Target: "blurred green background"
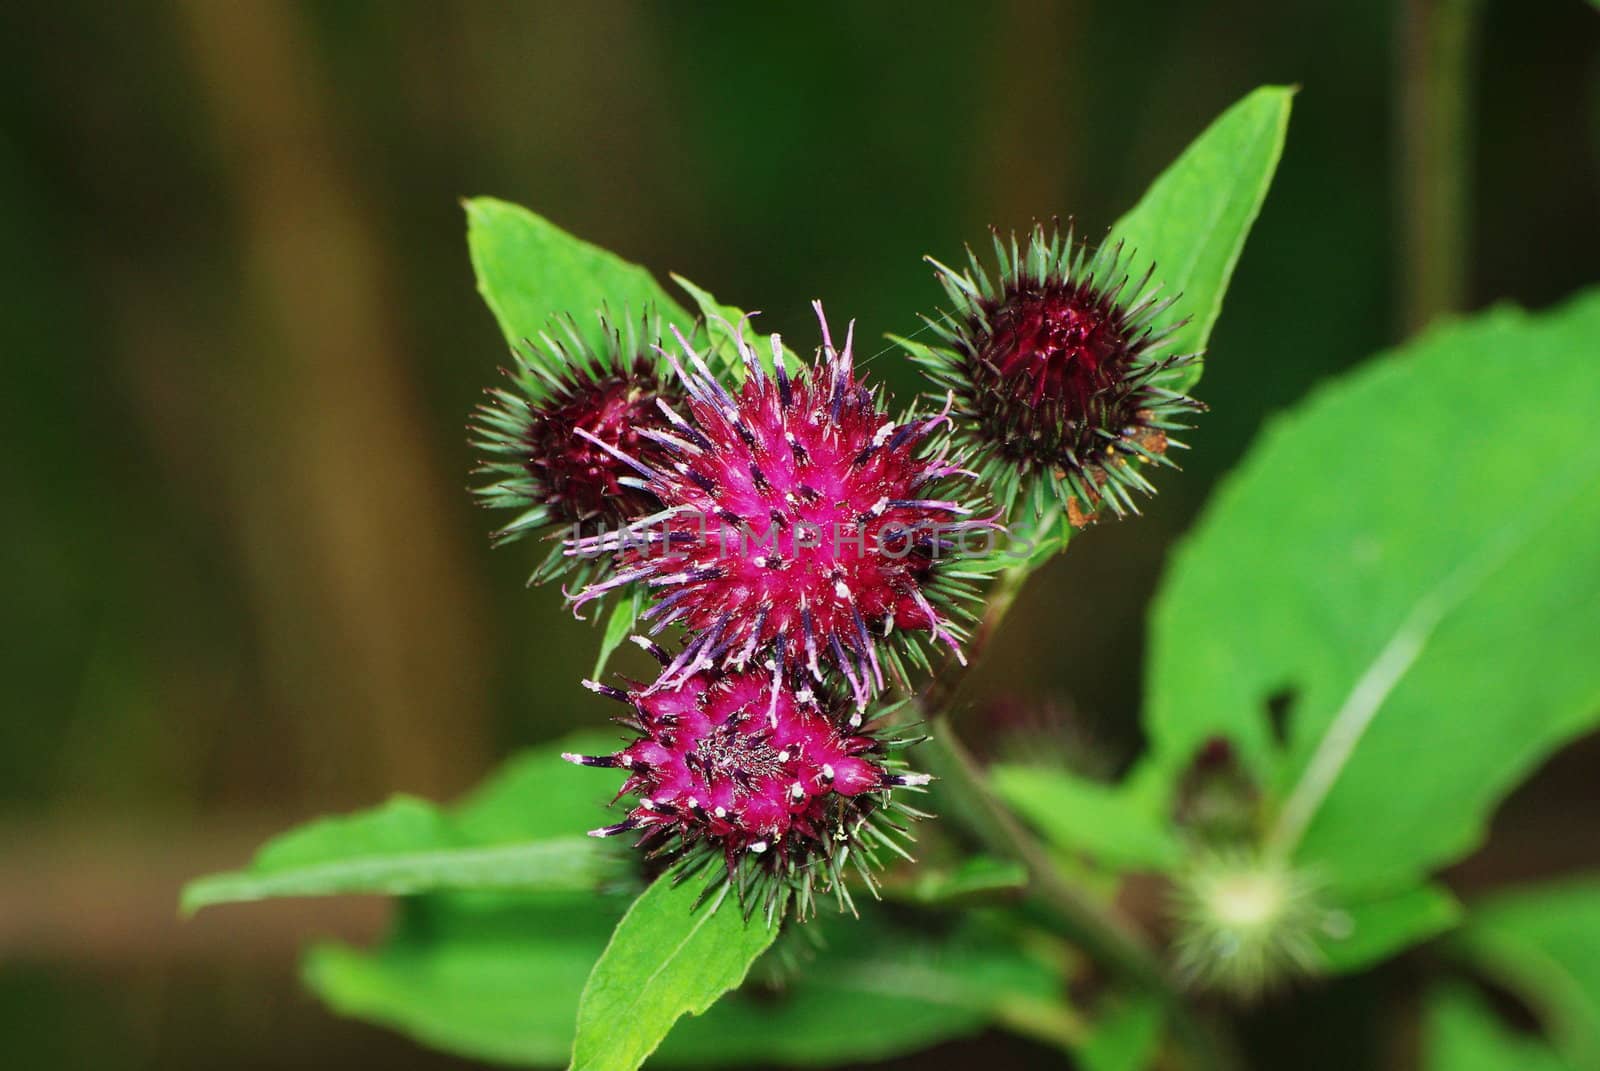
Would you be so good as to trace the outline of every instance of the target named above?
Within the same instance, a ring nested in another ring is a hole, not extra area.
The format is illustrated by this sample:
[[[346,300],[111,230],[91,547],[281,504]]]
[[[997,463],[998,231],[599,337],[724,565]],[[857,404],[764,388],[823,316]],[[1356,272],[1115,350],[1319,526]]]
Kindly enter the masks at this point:
[[[367,1027],[332,1019],[295,988],[295,945],[309,934],[375,935],[385,911],[379,902],[294,903],[218,909],[180,925],[175,890],[185,877],[241,862],[263,833],[401,790],[448,798],[513,749],[610,714],[579,686],[597,637],[549,592],[522,589],[537,548],[487,549],[490,518],[471,507],[464,420],[505,355],[467,266],[460,197],[487,193],[517,201],[657,272],[680,271],[808,347],[813,296],[868,337],[911,330],[939,296],[920,255],[950,258],[987,231],[1059,214],[1101,232],[1208,120],[1257,83],[1302,85],[1282,167],[1213,338],[1194,453],[1142,519],[1092,530],[1028,592],[970,691],[977,738],[986,699],[1064,704],[1081,738],[1115,768],[1138,748],[1142,615],[1166,551],[1263,420],[1323,379],[1403,335],[1405,201],[1396,180],[1405,29],[1427,2],[843,4],[792,6],[352,2],[305,4],[69,0],[7,5],[0,15],[1,480],[5,563],[0,592],[0,1052],[14,1068],[304,1068],[380,1060],[397,1069],[460,1066]],[[1594,279],[1600,226],[1600,15],[1580,0],[1487,0],[1474,60],[1467,305],[1507,298],[1538,307]],[[1562,829],[1600,829],[1593,748],[1560,758],[1502,811],[1494,847],[1451,876],[1460,887],[1600,861],[1600,837],[1543,836],[1540,815],[1562,811]],[[1268,1048],[1405,991],[1404,961],[1377,982],[1347,982],[1253,1014],[1250,1028]],[[1051,1062],[1023,1042],[972,1042],[940,1058]],[[907,399],[916,383],[896,354],[869,366]]]

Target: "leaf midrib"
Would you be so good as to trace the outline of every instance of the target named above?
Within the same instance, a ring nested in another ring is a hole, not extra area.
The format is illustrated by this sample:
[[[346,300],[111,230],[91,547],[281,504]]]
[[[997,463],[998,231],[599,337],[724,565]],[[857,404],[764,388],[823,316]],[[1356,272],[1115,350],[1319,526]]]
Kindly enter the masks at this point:
[[[1382,706],[1421,656],[1442,622],[1541,532],[1551,518],[1592,490],[1600,473],[1600,453],[1592,453],[1576,480],[1555,482],[1558,489],[1564,484],[1576,487],[1565,495],[1552,490],[1533,508],[1516,513],[1514,521],[1505,525],[1471,558],[1422,595],[1356,681],[1335,714],[1292,789],[1267,840],[1268,849],[1277,859],[1291,858]]]
[[[544,856],[559,858],[576,847],[590,848],[588,842],[574,836],[548,840],[491,846],[435,849],[287,866],[283,869],[259,874],[244,870],[208,877],[194,884],[183,900],[186,911],[218,903],[262,899],[318,881],[372,880],[431,867],[485,866],[499,862],[532,860]],[[590,862],[599,854],[591,850],[588,854]],[[307,890],[305,895],[314,895],[316,890]],[[575,865],[565,870],[581,870]]]

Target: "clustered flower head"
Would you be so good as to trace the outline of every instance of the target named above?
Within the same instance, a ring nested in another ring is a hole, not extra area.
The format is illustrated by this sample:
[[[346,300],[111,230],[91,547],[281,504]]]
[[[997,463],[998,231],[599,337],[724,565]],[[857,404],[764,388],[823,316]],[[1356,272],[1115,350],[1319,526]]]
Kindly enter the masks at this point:
[[[992,278],[969,249],[969,269],[961,272],[932,260],[952,307],[927,323],[940,340],[931,346],[900,340],[938,386],[954,395],[957,433],[978,457],[983,477],[1003,507],[1023,496],[1036,514],[1056,502],[1080,528],[1095,519],[1105,506],[1118,516],[1138,512],[1134,495],[1155,491],[1143,470],[1153,465],[1170,465],[1169,450],[1184,446],[1170,435],[1187,427],[1183,419],[1204,407],[1175,388],[1199,354],[1169,353],[1166,344],[1177,325],[1157,326],[1175,299],[1151,284],[1154,264],[1135,285],[1127,269],[1132,259],[1119,243],[1091,250],[1058,229],[1035,225],[1024,249],[1013,234],[1008,244],[995,235],[998,270]]]
[[[998,523],[1025,485],[1036,513],[1053,500],[1078,524],[1108,505],[1117,514],[1133,510],[1132,491],[1150,488],[1139,468],[1164,462],[1178,418],[1200,407],[1168,385],[1191,357],[1164,353],[1165,331],[1152,326],[1169,305],[1144,283],[1129,289],[1117,251],[1089,252],[1037,227],[1024,255],[1013,240],[993,283],[974,258],[970,274],[938,268],[955,308],[933,324],[942,346],[908,345],[942,389],[930,411],[892,417],[854,366],[854,323],[837,346],[818,302],[821,344],[810,366],[796,367],[775,334],[769,359],[746,340],[745,323],[725,324],[734,351],[699,348],[674,327],[671,345],[648,319],[645,332],[605,329],[603,347],[590,347],[569,320],[516,363],[513,389],[494,391],[473,426],[496,481],[478,493],[485,503],[519,510],[497,541],[565,525],[564,539],[534,579],[570,570],[573,608],[626,592],[651,635],[633,638],[662,664],[655,680],[584,684],[627,705],[627,742],[612,755],[566,757],[582,765],[622,770],[626,813],[594,836],[632,835],[647,856],[734,886],[747,910],[808,915],[823,890],[851,908],[847,869],[875,891],[871,868],[906,850],[909,820],[924,816],[904,800],[929,781],[900,761],[899,704],[869,708],[939,657],[961,661],[978,580],[992,573]],[[986,516],[984,489],[1002,502],[1001,513]]]
[[[601,318],[602,345],[591,345],[570,319],[556,320],[550,332],[514,355],[510,386],[488,390],[489,401],[478,407],[471,428],[475,446],[487,456],[476,471],[495,479],[475,492],[482,506],[516,510],[518,515],[492,535],[497,545],[554,528],[558,537],[577,529],[622,525],[659,507],[650,491],[624,481],[632,470],[613,453],[624,449],[650,462],[659,452],[645,432],[665,423],[656,402],[679,398],[675,387],[663,381],[651,346],[659,336],[659,325],[648,315],[619,327]],[[576,565],[594,565],[565,555],[559,543],[533,576],[540,581]]]
[[[832,891],[845,906],[850,899],[841,877],[851,863],[872,889],[871,867],[884,849],[904,855],[901,840],[910,840],[902,820],[922,815],[890,794],[890,789],[926,785],[927,775],[906,772],[894,752],[907,744],[848,712],[838,698],[792,679],[776,683],[764,672],[705,669],[666,685],[625,689],[590,681],[588,687],[630,705],[631,713],[621,720],[638,738],[611,756],[564,756],[581,765],[622,769],[628,774],[618,794],[637,798],[622,820],[592,833],[604,837],[636,831],[645,850],[720,862],[747,904],[764,902],[769,913],[777,913],[792,892],[798,916],[807,916],[819,889]],[[641,644],[666,663],[667,653],[646,639]]]
[[[959,494],[970,475],[950,456],[948,443],[929,450],[928,438],[949,423],[947,413],[896,422],[883,411],[874,392],[856,380],[852,358],[853,326],[842,347],[836,349],[818,303],[823,343],[815,366],[792,377],[784,369],[781,339],[774,335],[771,375],[737,331],[746,376],[735,394],[722,385],[693,346],[678,335],[683,360],[663,349],[686,395],[686,416],[661,403],[670,428],[643,427],[639,434],[655,448],[652,460],[593,439],[636,471],[639,479],[623,481],[658,499],[663,509],[632,528],[573,541],[575,553],[618,555],[617,572],[578,594],[579,604],[628,584],[643,584],[656,598],[646,617],[656,629],[682,623],[693,637],[663,679],[672,684],[707,666],[742,667],[756,660],[770,663],[777,678],[799,665],[815,683],[836,672],[862,710],[890,678],[906,680],[905,657],[925,665],[924,637],[944,643],[958,658],[964,630],[960,603],[971,591],[949,568],[970,538],[991,537],[994,524]]]

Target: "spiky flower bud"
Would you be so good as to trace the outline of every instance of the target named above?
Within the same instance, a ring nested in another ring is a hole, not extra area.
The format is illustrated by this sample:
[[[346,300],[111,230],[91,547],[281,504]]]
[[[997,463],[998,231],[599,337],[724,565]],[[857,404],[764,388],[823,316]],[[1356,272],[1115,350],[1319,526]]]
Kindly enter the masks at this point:
[[[1192,861],[1180,877],[1175,893],[1175,913],[1179,928],[1175,944],[1178,970],[1196,986],[1219,989],[1247,1000],[1296,976],[1313,973],[1322,961],[1318,938],[1338,936],[1349,923],[1345,917],[1321,906],[1317,883],[1306,874],[1276,860],[1242,850],[1205,854]]]
[[[956,399],[955,422],[982,461],[980,471],[999,502],[1008,510],[1020,494],[1037,514],[1055,500],[1078,527],[1091,522],[1105,504],[1119,517],[1137,510],[1133,494],[1154,492],[1143,468],[1170,463],[1169,450],[1184,446],[1169,435],[1186,426],[1182,419],[1204,407],[1171,386],[1197,355],[1168,353],[1165,345],[1174,327],[1155,324],[1174,302],[1150,284],[1154,266],[1132,287],[1122,244],[1090,249],[1042,223],[1033,228],[1024,251],[1013,234],[1008,245],[995,235],[998,272],[992,279],[969,248],[969,270],[960,272],[930,259],[952,307],[927,323],[941,341],[931,346],[900,340],[940,388]]]
[[[792,679],[776,681],[765,673],[708,669],[663,685],[626,690],[588,681],[585,686],[632,706],[631,716],[620,720],[640,736],[613,756],[564,756],[577,764],[626,770],[627,776],[617,794],[637,797],[621,822],[591,832],[601,838],[637,830],[640,846],[652,853],[688,857],[691,865],[712,866],[713,880],[731,880],[748,906],[760,900],[772,914],[781,912],[791,896],[801,918],[812,913],[815,892],[830,890],[848,907],[850,896],[842,881],[845,865],[853,864],[873,889],[872,869],[884,849],[903,855],[909,835],[897,819],[923,816],[891,795],[891,789],[926,786],[928,776],[906,772],[892,753],[913,741],[892,739],[841,710],[837,702]],[[669,656],[647,640],[640,643],[666,663]]]
[[[905,679],[904,656],[926,665],[923,636],[946,643],[960,656],[960,601],[971,592],[948,566],[975,533],[973,552],[986,550],[995,526],[942,485],[967,474],[928,438],[947,421],[943,414],[895,423],[854,375],[851,336],[836,349],[817,303],[824,342],[815,366],[791,379],[783,367],[781,341],[772,336],[773,364],[770,373],[736,330],[747,374],[736,396],[719,383],[702,356],[679,335],[687,367],[665,351],[687,394],[687,417],[665,407],[671,430],[642,429],[640,434],[662,452],[656,460],[605,446],[639,473],[640,479],[622,481],[656,496],[664,507],[646,527],[575,541],[573,554],[619,554],[623,560],[615,575],[582,591],[579,604],[625,583],[644,583],[658,598],[646,615],[656,629],[680,622],[695,636],[667,675],[681,679],[709,665],[733,667],[770,660],[778,677],[799,663],[819,683],[831,667],[846,677],[859,709],[892,678]]]
[[[667,425],[656,402],[677,399],[676,390],[662,382],[651,347],[659,337],[659,326],[648,316],[621,329],[600,318],[604,341],[598,348],[586,341],[569,318],[553,322],[552,331],[514,355],[509,387],[488,390],[490,400],[477,408],[471,428],[474,444],[486,457],[476,471],[495,479],[474,493],[483,507],[516,509],[519,515],[492,535],[497,545],[554,527],[562,538],[578,530],[610,529],[660,508],[654,494],[624,479],[633,471],[610,451],[620,449],[652,462],[660,452],[643,432]],[[557,546],[533,576],[539,581],[576,564],[586,565],[582,580],[604,571],[602,562],[575,562]]]

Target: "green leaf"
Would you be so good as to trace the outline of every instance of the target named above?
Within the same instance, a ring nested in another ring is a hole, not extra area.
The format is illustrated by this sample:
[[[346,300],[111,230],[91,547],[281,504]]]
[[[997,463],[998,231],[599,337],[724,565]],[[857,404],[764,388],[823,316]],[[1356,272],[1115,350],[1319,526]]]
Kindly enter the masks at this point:
[[[821,946],[771,983],[750,986],[717,1002],[704,1015],[682,1018],[650,1061],[652,1067],[819,1065],[896,1056],[956,1037],[975,1035],[995,1022],[1043,1011],[1060,1016],[1061,965],[1027,952],[993,913],[969,912],[947,933],[896,920],[889,912],[865,904],[861,920],[829,915],[809,922],[794,943],[803,947],[820,934]],[[340,1013],[395,1029],[431,1046],[473,1058],[533,1066],[563,1065],[571,1054],[580,990],[627,903],[616,897],[578,899],[555,895],[432,894],[406,900],[397,932],[378,950],[367,952],[331,944],[314,950],[304,966],[305,979],[320,998]]]
[[[1438,988],[1428,996],[1423,1031],[1423,1068],[1427,1071],[1559,1071],[1568,1067],[1541,1038],[1520,1034],[1501,1021],[1483,998],[1462,985],[1446,985]]]
[[[431,889],[525,889],[587,891],[621,876],[621,855],[581,833],[600,814],[592,781],[579,784],[582,772],[560,759],[560,748],[549,748],[512,763],[499,776],[450,813],[411,797],[397,797],[370,811],[318,820],[269,841],[245,870],[203,877],[184,888],[181,905],[186,914],[212,904],[288,896],[312,896],[354,893],[410,894]],[[591,735],[567,747],[598,744]]]
[[[746,314],[738,307],[722,304],[708,291],[680,275],[672,274],[670,278],[694,300],[706,324],[712,353],[721,362],[712,366],[721,376],[734,382],[742,382],[746,370],[738,348],[738,332]],[[752,347],[763,368],[770,373],[774,371],[772,366],[771,335],[749,330],[744,333],[745,342]],[[782,350],[785,368],[792,375],[802,366],[793,351],[785,345]],[[837,341],[842,345],[842,336]]]
[[[905,890],[906,898],[916,903],[935,904],[990,897],[997,893],[1008,893],[1026,888],[1027,868],[1018,862],[982,855],[972,855],[948,869],[937,869],[924,866],[919,868],[916,881]],[[884,890],[886,896],[894,896],[897,890],[891,886]]]
[[[924,926],[898,925],[881,909],[866,908],[861,919],[823,918],[806,925],[820,927],[822,944],[813,959],[773,989],[736,994],[720,1002],[702,1017],[681,1021],[651,1064],[698,1068],[727,1065],[768,1066],[818,1066],[892,1058],[954,1038],[975,1035],[997,1021],[1058,1044],[1074,1029],[1062,1008],[1060,967],[1029,956],[992,913],[971,912],[949,933],[933,934]]]
[[[610,658],[620,646],[632,633],[642,608],[643,600],[643,591],[635,586],[630,595],[619,600],[612,610],[607,622],[591,678],[595,680],[600,680]]]
[[[352,817],[326,819],[266,846],[248,870],[210,876],[188,884],[182,896],[182,910],[189,914],[207,905],[280,897],[332,895],[346,893],[408,894],[431,889],[473,889],[514,888],[567,891],[590,890],[618,872],[616,856],[597,849],[595,841],[582,836],[500,845],[462,846],[433,806],[408,798],[396,798],[377,810]]]
[[[1288,416],[1275,419],[1175,556],[1153,611],[1145,726],[1153,749],[1144,774],[1170,791],[1190,757],[1214,734],[1229,737],[1275,807],[1269,847],[1314,868],[1344,893],[1401,890],[1476,845],[1493,805],[1553,748],[1596,722],[1600,698],[1600,557],[1592,552],[1600,521],[1600,443],[1589,427],[1600,400],[1593,356],[1600,346],[1600,292],[1538,317],[1506,309],[1435,330],[1320,391]],[[1281,755],[1267,716],[1269,699],[1288,695],[1287,748]]]
[[[676,325],[686,332],[692,328],[692,318],[660,286],[645,269],[570,234],[525,208],[490,197],[466,200],[469,250],[479,289],[496,318],[508,343],[515,349],[547,329],[552,316],[571,315],[581,333],[594,344],[602,340],[593,314],[604,306],[612,316],[643,316],[647,307],[655,309],[666,325]]]
[[[1173,353],[1204,351],[1242,247],[1265,199],[1284,144],[1294,89],[1268,86],[1257,89],[1224,112],[1156,180],[1139,203],[1113,227],[1108,241],[1124,241],[1143,264],[1155,263],[1155,278],[1168,296],[1181,295],[1168,316],[1188,321],[1176,331],[1170,343]],[[1175,389],[1186,391],[1199,379],[1202,369],[1197,361]]]
[[[1154,999],[1139,997],[1124,999],[1103,1012],[1093,1032],[1077,1054],[1078,1064],[1086,1071],[1143,1071],[1153,1065],[1158,1054],[1162,1036],[1163,1018],[1159,1004]]]
[[[1337,933],[1323,935],[1319,941],[1323,969],[1331,973],[1350,973],[1372,966],[1410,946],[1449,930],[1459,922],[1462,914],[1460,904],[1448,890],[1435,885],[1421,885],[1398,894],[1352,901],[1339,908],[1341,924]]]
[[[1576,1067],[1600,1067],[1600,874],[1507,893],[1475,906],[1456,944],[1505,985],[1521,994],[1540,1016],[1559,1049]]]
[[[337,1013],[392,1028],[432,1047],[475,1058],[532,1066],[563,1066],[570,1055],[580,992],[626,904],[625,898],[523,894],[433,894],[404,900],[398,927],[380,949],[369,952],[331,943],[311,950],[301,969],[307,986]]]
[[[698,905],[704,883],[693,879],[677,882],[673,871],[658,878],[629,908],[589,977],[580,999],[571,1071],[634,1071],[655,1049],[683,1014],[703,1014],[719,997],[742,982],[752,963],[774,941],[778,928],[759,916],[747,922],[725,886],[714,900]]]
[[[1120,870],[1169,870],[1181,860],[1181,849],[1172,832],[1148,800],[1137,795],[1130,785],[1112,785],[1085,780],[1058,769],[1003,763],[990,769],[991,787],[1015,811],[1035,826],[1058,850],[1087,856],[1106,867]]]

